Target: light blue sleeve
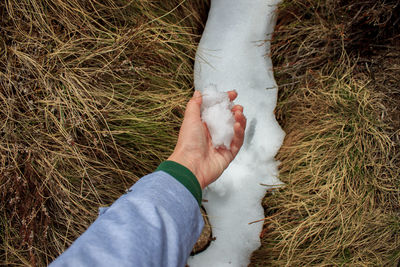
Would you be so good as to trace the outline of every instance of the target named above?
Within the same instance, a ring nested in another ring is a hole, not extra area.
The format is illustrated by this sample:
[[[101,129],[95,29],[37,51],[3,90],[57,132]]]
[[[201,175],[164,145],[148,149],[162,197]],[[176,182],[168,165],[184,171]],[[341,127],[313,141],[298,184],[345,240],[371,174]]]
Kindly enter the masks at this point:
[[[177,180],[165,172],[157,171],[142,178],[125,194],[121,197],[108,208],[103,210],[94,223],[61,255],[50,265],[51,267],[62,266],[105,266],[109,267],[120,266],[185,266],[188,257],[203,228],[203,221],[198,203],[191,193]]]

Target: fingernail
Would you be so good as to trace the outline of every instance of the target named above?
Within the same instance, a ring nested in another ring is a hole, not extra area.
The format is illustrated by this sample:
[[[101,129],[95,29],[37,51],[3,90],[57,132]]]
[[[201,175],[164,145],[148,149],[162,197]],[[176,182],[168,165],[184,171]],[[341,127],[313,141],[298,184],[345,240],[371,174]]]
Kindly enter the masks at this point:
[[[195,90],[193,97],[201,97],[201,93],[197,90]]]

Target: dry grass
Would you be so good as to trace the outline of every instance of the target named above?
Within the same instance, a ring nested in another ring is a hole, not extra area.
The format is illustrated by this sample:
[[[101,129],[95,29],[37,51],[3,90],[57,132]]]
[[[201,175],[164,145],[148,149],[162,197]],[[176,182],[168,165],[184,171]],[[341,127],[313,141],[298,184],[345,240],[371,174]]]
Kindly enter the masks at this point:
[[[398,105],[400,98],[400,67],[399,63],[400,49],[396,45],[399,39],[399,3],[395,1],[283,1],[272,47],[277,81],[280,86],[279,103],[276,112],[279,120],[287,135],[283,145],[277,157],[282,163],[280,169],[280,179],[287,185],[275,194],[267,194],[264,203],[266,215],[261,248],[253,254],[252,265],[259,266],[397,266],[400,256],[400,173]]]
[[[108,205],[141,176],[149,172],[170,153],[175,141],[184,105],[192,90],[192,68],[195,51],[207,12],[207,1],[94,1],[5,0],[0,5],[0,264],[44,266],[62,252],[96,217],[98,207]],[[354,266],[395,266],[400,256],[399,181],[400,166],[399,109],[400,68],[399,33],[399,6],[396,1],[285,0],[281,6],[278,24],[272,47],[277,81],[281,88],[276,114],[288,136],[277,158],[282,161],[280,178],[286,183],[285,188],[265,198],[266,217],[261,248],[253,254],[252,265],[263,266],[339,265]]]
[[[202,28],[198,13],[206,14],[206,6],[201,2],[171,1],[160,3],[152,1],[62,1],[33,0],[27,1],[8,0],[0,2],[0,200],[0,265],[32,265],[43,266],[49,263],[76,239],[97,215],[98,207],[110,204],[142,175],[152,171],[171,151],[175,142],[184,104],[192,93],[192,68],[198,34],[195,30]]]

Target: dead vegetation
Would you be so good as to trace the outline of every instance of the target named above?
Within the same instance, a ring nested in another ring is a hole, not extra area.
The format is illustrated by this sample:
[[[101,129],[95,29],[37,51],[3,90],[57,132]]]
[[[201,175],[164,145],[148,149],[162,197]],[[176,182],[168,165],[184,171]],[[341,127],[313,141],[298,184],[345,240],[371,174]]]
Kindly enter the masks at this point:
[[[98,207],[108,205],[127,189],[141,176],[153,170],[170,152],[175,142],[183,108],[192,89],[192,65],[198,36],[194,31],[194,25],[200,28],[201,21],[194,15],[206,7],[202,3],[173,1],[158,3],[151,1],[51,1],[43,0],[17,1],[9,0],[0,2],[0,239],[0,264],[44,266],[48,264],[71,244],[97,216]]]
[[[399,135],[400,67],[398,59],[400,55],[399,1],[296,1],[283,1],[272,45],[272,52],[279,91],[279,101],[276,114],[287,136],[277,157],[281,162],[280,179],[287,185],[277,193],[267,195],[264,201],[266,217],[262,238],[262,247],[253,254],[252,264],[256,266],[396,266],[400,257],[400,176]]]

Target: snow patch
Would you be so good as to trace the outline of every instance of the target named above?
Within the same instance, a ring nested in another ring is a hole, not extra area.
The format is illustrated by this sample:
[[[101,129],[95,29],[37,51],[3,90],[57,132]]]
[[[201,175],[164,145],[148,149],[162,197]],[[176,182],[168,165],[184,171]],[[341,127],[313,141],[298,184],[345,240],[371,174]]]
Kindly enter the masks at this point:
[[[212,0],[207,22],[196,55],[194,71],[194,78],[195,88],[205,94],[211,85],[219,92],[227,91],[235,89],[239,93],[235,103],[244,106],[244,114],[247,119],[247,126],[244,144],[238,155],[217,181],[210,185],[204,191],[204,199],[208,200],[204,205],[212,227],[213,235],[216,238],[204,252],[189,258],[188,264],[192,267],[248,266],[250,254],[260,246],[259,235],[262,229],[263,222],[250,223],[264,218],[264,211],[261,205],[262,199],[268,189],[281,184],[278,178],[278,163],[274,158],[282,143],[284,137],[284,133],[277,122],[274,115],[277,98],[277,86],[273,76],[272,63],[269,54],[270,40],[275,23],[276,0]]]
[[[231,111],[232,107],[232,104],[226,92],[218,92],[216,86],[217,85],[210,85],[204,89],[202,95],[202,101],[201,114],[202,120],[206,123],[211,136],[214,147],[226,146],[224,147],[230,150],[230,146],[234,133],[234,128],[233,128],[235,121],[233,115]]]

